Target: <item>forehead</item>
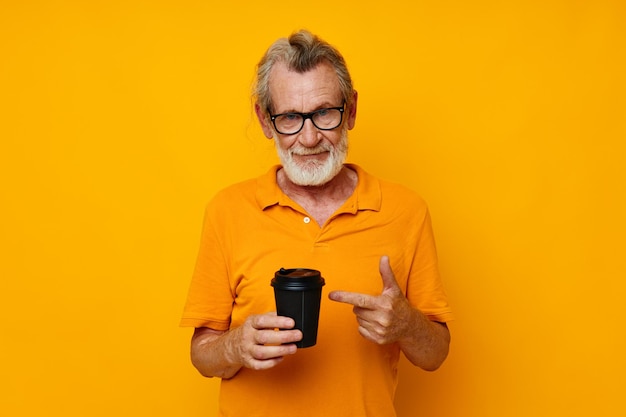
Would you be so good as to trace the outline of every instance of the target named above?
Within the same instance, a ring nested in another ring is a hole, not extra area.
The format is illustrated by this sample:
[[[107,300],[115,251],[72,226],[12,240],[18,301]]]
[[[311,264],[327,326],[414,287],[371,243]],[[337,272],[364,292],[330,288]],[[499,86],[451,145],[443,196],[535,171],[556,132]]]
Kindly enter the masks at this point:
[[[332,66],[327,63],[321,63],[309,71],[302,73],[289,70],[285,63],[279,62],[272,67],[269,79],[269,90],[274,112],[283,112],[292,111],[307,112],[323,107],[341,106],[341,91],[337,74]]]

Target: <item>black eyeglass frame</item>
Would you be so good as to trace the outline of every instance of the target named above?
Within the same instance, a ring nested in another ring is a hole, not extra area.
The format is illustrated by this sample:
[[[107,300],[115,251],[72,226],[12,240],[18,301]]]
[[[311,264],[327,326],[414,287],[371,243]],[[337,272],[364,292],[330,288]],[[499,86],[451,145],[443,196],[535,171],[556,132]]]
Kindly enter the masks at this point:
[[[274,127],[278,133],[285,135],[294,135],[298,133],[302,130],[307,119],[310,119],[313,125],[319,130],[328,131],[336,129],[342,124],[343,120],[343,115],[345,111],[345,102],[341,105],[343,106],[335,107],[324,108],[308,113],[290,112],[272,115],[268,108],[268,113]],[[302,119],[302,123],[300,127],[297,131],[290,133],[284,133],[280,131],[276,125],[276,118],[286,115],[299,115]],[[317,114],[324,111],[328,111],[329,110],[338,110],[340,113],[340,117],[339,122],[336,127],[330,128],[324,128],[317,126],[313,118]]]

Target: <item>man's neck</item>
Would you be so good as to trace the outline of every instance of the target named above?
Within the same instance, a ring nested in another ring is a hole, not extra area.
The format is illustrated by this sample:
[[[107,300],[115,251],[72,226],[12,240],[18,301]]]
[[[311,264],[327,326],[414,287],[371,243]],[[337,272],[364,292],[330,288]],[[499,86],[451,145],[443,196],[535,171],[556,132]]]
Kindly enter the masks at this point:
[[[320,226],[351,196],[355,189],[358,181],[358,175],[354,170],[344,165],[340,172],[332,179],[325,184],[318,186],[304,186],[298,185],[290,181],[283,169],[278,170],[277,175],[277,182],[280,189],[288,196],[303,207],[317,222]]]

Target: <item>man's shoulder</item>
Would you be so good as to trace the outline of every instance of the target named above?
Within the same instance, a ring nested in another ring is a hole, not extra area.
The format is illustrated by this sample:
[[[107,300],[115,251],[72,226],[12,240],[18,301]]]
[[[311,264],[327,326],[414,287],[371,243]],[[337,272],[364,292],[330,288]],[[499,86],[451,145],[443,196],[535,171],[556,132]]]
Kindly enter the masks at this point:
[[[239,181],[219,189],[212,198],[209,203],[210,206],[228,207],[232,206],[233,208],[246,203],[254,203],[258,200],[258,196],[273,189],[275,182],[273,179],[275,176],[274,167],[264,174],[254,177]]]
[[[366,171],[361,167],[357,165],[350,165],[355,169],[359,175],[359,181],[363,181],[368,185],[368,189],[376,187],[380,190],[380,194],[383,202],[397,202],[397,203],[405,206],[409,205],[426,207],[426,202],[417,191],[402,183],[384,178]]]
[[[378,179],[383,193],[390,197],[395,196],[399,198],[415,200],[417,202],[425,203],[425,202],[421,195],[414,189],[402,183],[391,180],[383,179]]]
[[[380,180],[382,200],[382,209],[391,213],[395,216],[412,218],[425,218],[429,210],[426,202],[419,193],[405,185],[396,182],[385,180]]]
[[[233,183],[222,188],[215,194],[214,198],[222,198],[230,196],[234,194],[238,194],[247,192],[255,190],[258,186],[259,177],[254,178],[250,178]]]

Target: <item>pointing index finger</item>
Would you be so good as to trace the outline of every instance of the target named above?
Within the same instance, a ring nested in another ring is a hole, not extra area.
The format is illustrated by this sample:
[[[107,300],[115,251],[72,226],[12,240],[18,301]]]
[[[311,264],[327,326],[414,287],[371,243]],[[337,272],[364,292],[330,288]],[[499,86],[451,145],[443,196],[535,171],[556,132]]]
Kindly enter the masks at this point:
[[[372,300],[372,296],[365,294],[358,293],[345,291],[333,291],[328,295],[331,300],[343,303],[350,304],[356,307],[368,309],[372,308],[373,304]]]

